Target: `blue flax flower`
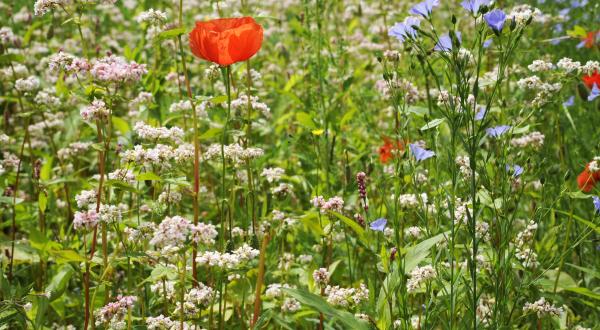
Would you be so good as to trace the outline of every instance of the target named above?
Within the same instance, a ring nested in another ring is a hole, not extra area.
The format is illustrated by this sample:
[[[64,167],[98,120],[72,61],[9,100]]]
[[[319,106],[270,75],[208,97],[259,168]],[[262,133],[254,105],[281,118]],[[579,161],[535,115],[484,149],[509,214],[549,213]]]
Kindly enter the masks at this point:
[[[567,108],[574,105],[574,96],[570,96],[568,100],[563,103],[563,105],[566,109]]]
[[[453,47],[452,42],[452,40],[449,34],[445,34],[441,36],[440,35],[439,39],[434,48],[435,51],[451,51]],[[460,45],[461,41],[461,34],[460,32],[456,32],[456,37],[458,40]]]
[[[408,38],[415,38],[417,35],[417,30],[412,27],[416,26],[416,27],[420,26],[420,20],[416,17],[410,16],[405,18],[403,22],[396,23],[393,27],[389,29],[388,34],[390,36],[397,38],[400,42],[404,42]]]
[[[494,127],[490,128],[487,128],[486,131],[487,135],[493,137],[493,138],[497,138],[499,137],[508,131],[511,127],[512,126],[505,125],[502,125]]]
[[[419,15],[420,15],[426,18],[430,16],[431,13],[433,8],[439,6],[439,0],[426,0],[419,3],[412,7],[409,11],[410,14]]]
[[[512,167],[513,169],[512,177],[514,178],[518,178],[524,171],[523,167],[520,166],[516,164],[515,163]],[[506,167],[506,171],[509,172],[510,172],[511,166],[507,164]]]
[[[588,96],[587,100],[589,101],[593,101],[595,99],[599,96],[600,96],[600,90],[597,84],[595,83],[594,83],[591,90],[589,95]]]
[[[385,228],[387,223],[387,219],[383,218],[380,218],[370,223],[370,229],[374,230],[375,231],[379,231],[383,232]]]
[[[461,4],[463,8],[475,15],[480,11],[481,6],[486,5],[486,6],[490,4],[492,0],[464,0]]]
[[[416,160],[420,162],[421,161],[425,160],[434,156],[436,152],[422,148],[416,144],[410,144],[409,147]]]
[[[592,196],[594,208],[596,212],[596,213],[600,213],[600,197],[596,196]]]
[[[503,11],[499,9],[496,9],[484,15],[484,18],[489,27],[497,33],[499,33],[502,31],[504,24],[506,20],[506,15]]]

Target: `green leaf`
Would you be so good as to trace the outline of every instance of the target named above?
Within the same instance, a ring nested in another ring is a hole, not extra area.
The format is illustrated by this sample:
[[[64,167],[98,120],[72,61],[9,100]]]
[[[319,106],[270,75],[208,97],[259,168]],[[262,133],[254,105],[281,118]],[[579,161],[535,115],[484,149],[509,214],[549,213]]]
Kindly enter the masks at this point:
[[[581,223],[584,224],[590,228],[598,233],[600,233],[600,227],[592,222],[588,220],[586,220],[580,217],[570,213],[564,211],[556,210],[556,212],[567,216],[572,218]]]
[[[152,172],[144,172],[146,173],[141,173],[136,176],[136,180],[139,181],[160,181],[162,180],[159,176]]]
[[[302,79],[302,76],[297,74],[293,74],[287,82],[284,88],[283,87],[283,91],[289,92],[296,84],[298,82]]]
[[[54,257],[57,263],[62,264],[70,262],[76,262],[78,263],[85,262],[86,259],[73,250],[50,250],[48,251],[49,255],[50,255]]]
[[[333,308],[321,297],[312,293],[302,290],[297,289],[283,288],[282,290],[297,300],[303,305],[308,306],[322,313],[329,318],[334,318],[338,321],[343,324],[345,329],[362,330],[368,330],[369,326],[365,323],[358,321],[351,313]]]
[[[179,28],[177,28],[168,30],[161,32],[156,36],[156,40],[160,41],[176,37],[185,33],[186,33],[186,29],[183,27]]]
[[[600,272],[597,271],[592,269],[576,265],[569,263],[565,263],[571,267],[575,268],[587,274],[597,278],[598,279],[600,279]]]
[[[47,157],[46,157],[42,166],[40,170],[40,180],[45,180],[43,181],[50,180],[53,163],[53,157],[49,156]]]
[[[220,128],[212,127],[214,128],[210,128],[207,130],[202,134],[199,137],[200,140],[207,140],[212,138],[218,135],[222,132],[222,129]]]
[[[45,290],[46,293],[50,293],[49,301],[53,301],[59,298],[64,292],[68,284],[70,279],[75,272],[73,268],[70,264],[63,264],[60,268],[58,272],[54,275]]]
[[[46,194],[44,192],[40,192],[38,195],[38,205],[41,212],[41,213],[45,213],[45,211],[47,207],[47,203],[48,199]]]
[[[112,117],[112,123],[113,125],[120,133],[124,135],[130,131],[130,128],[128,122],[119,117],[113,116]]]
[[[8,65],[13,62],[21,63],[25,61],[25,57],[23,55],[17,54],[2,54],[4,55],[0,55],[0,64],[3,65]]]
[[[600,294],[592,291],[586,288],[582,287],[573,287],[571,288],[566,288],[565,291],[573,292],[576,293],[598,300],[600,300]]]
[[[406,248],[405,263],[405,274],[408,274],[428,255],[431,248],[433,246],[444,239],[449,232],[448,231],[425,240],[417,244],[417,245]]]
[[[336,212],[330,212],[353,230],[357,235],[359,240],[362,241],[365,246],[368,246],[368,241],[366,236],[365,229],[362,227],[355,221],[343,215]]]
[[[313,129],[317,129],[317,127],[313,121],[312,117],[307,113],[303,112],[300,112],[296,113],[296,119],[298,123],[312,130]]]
[[[434,119],[429,122],[419,129],[422,131],[428,130],[429,129],[434,128],[442,124],[445,120],[444,118],[437,118],[439,119]]]

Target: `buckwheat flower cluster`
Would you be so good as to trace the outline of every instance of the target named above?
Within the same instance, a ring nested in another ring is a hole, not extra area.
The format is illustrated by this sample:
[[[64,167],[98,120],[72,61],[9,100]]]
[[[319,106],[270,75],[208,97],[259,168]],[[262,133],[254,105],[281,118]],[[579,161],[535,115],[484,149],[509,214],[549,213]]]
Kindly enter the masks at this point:
[[[76,142],[72,143],[67,147],[59,149],[57,153],[57,156],[63,160],[73,156],[85,153],[89,148],[92,144],[91,142]]]
[[[75,196],[76,202],[78,207],[81,208],[89,208],[91,204],[92,205],[95,205],[97,201],[97,191],[92,189],[93,190],[86,190],[80,191],[80,193]]]
[[[99,220],[99,216],[95,210],[89,210],[87,211],[79,211],[74,214],[73,225],[74,229],[78,230],[82,229],[87,230],[93,229],[97,224]]]
[[[87,121],[104,120],[108,118],[110,111],[106,106],[104,101],[95,98],[91,105],[85,107],[80,110],[80,114],[83,120]]]
[[[534,75],[532,76],[520,79],[517,83],[518,87],[524,89],[538,89],[543,83],[541,79],[538,76]]]
[[[301,306],[300,302],[293,298],[286,298],[283,302],[281,306],[282,313],[283,312],[289,313],[293,313],[297,311],[301,308]]]
[[[288,284],[274,283],[268,285],[267,289],[265,291],[265,296],[272,299],[279,298],[283,296],[283,291],[280,289],[285,288],[290,288],[292,287]]]
[[[97,327],[107,326],[108,328],[118,330],[127,328],[127,325],[125,321],[125,317],[130,309],[132,309],[137,299],[135,296],[118,296],[115,302],[109,303],[103,307],[95,313]]]
[[[293,188],[290,184],[286,183],[280,183],[278,186],[274,187],[271,190],[272,195],[285,196],[292,194],[293,194]]]
[[[15,36],[11,28],[9,27],[1,27],[0,30],[0,44],[6,44],[4,45],[11,43],[15,38]]]
[[[86,59],[80,58],[65,52],[61,51],[57,53],[52,55],[48,59],[48,66],[51,72],[57,72],[61,70],[67,73],[72,74],[87,73],[91,69],[91,65]]]
[[[170,105],[169,110],[169,112],[174,113],[184,112],[184,113],[192,110],[192,105],[190,100],[181,100],[183,101],[176,102]]]
[[[537,131],[531,133],[518,138],[513,138],[511,141],[511,145],[514,147],[524,148],[530,146],[535,149],[539,149],[543,145],[545,136],[541,133]]]
[[[459,170],[462,175],[465,179],[469,179],[472,175],[472,171],[470,167],[470,158],[467,156],[457,156],[455,160],[455,163],[459,166]]]
[[[287,271],[291,268],[293,264],[295,259],[293,254],[292,253],[288,253],[286,252],[280,257],[279,261],[278,268],[283,271]]]
[[[180,216],[174,216],[172,217],[165,217],[158,227],[153,237],[150,242],[150,244],[163,247],[170,246],[178,247],[184,244],[191,229],[191,225],[190,221]]]
[[[532,219],[523,231],[519,232],[515,240],[516,250],[515,255],[518,260],[522,263],[524,267],[536,268],[539,264],[537,260],[537,255],[532,249],[528,247],[531,243],[538,226]]]
[[[242,264],[255,258],[259,255],[259,251],[250,247],[247,243],[230,253],[221,253],[217,251],[208,251],[200,252],[195,260],[201,265],[204,265],[212,267],[217,267],[229,270],[237,268]]]
[[[567,73],[577,73],[580,71],[581,67],[581,63],[578,61],[574,61],[570,58],[564,58],[560,59],[557,63],[557,67]]]
[[[523,312],[535,312],[539,318],[546,316],[559,317],[564,311],[562,307],[556,307],[548,302],[543,297],[538,300],[532,303],[526,303],[523,308]]]
[[[151,9],[148,10],[141,13],[136,17],[136,21],[139,23],[147,23],[150,25],[154,25],[159,26],[164,24],[167,20],[167,15],[166,13],[159,10],[155,10],[151,8]]]
[[[114,223],[118,222],[122,220],[122,213],[127,211],[129,207],[125,204],[121,203],[118,205],[108,205],[104,204],[100,205],[99,214],[99,220],[106,223]]]
[[[200,282],[197,287],[193,288],[188,292],[184,296],[183,310],[186,315],[190,317],[194,317],[200,313],[202,309],[208,306],[218,294],[211,287],[207,286]],[[181,312],[181,304],[178,303],[176,309],[172,314],[177,315]]]
[[[330,286],[328,285],[325,289],[325,293],[327,302],[334,306],[348,307],[354,305],[358,305],[364,300],[368,300],[369,291],[365,285],[362,282],[358,288],[345,288],[337,286]]]
[[[55,113],[47,113],[45,116],[46,119],[29,126],[29,133],[34,136],[43,138],[48,134],[47,130],[54,128],[61,127],[64,125],[64,113],[60,112]]]
[[[600,71],[600,63],[599,61],[595,61],[591,60],[589,61],[587,61],[586,64],[581,67],[581,72],[587,75],[591,75],[595,72],[596,72]]]
[[[320,268],[316,270],[315,270],[312,275],[315,283],[316,284],[320,286],[324,286],[328,284],[329,282],[330,274],[326,268]]]
[[[261,176],[265,177],[268,182],[271,183],[276,182],[274,181],[279,181],[284,174],[285,174],[285,170],[281,168],[277,167],[273,168],[268,167],[270,168],[264,168],[262,171]]]
[[[146,65],[133,62],[127,63],[125,59],[114,55],[110,55],[94,62],[90,72],[93,78],[102,82],[122,83],[139,81],[142,75],[147,73]]]
[[[175,204],[180,202],[182,198],[182,194],[176,191],[170,190],[164,190],[158,197],[158,202],[164,204]]]
[[[405,229],[405,234],[410,237],[414,239],[416,239],[420,237],[422,233],[422,229],[418,227],[414,226],[412,226]]]
[[[23,93],[28,93],[38,89],[40,86],[40,82],[38,78],[34,76],[29,76],[29,77],[16,80],[15,85],[15,89]]]
[[[507,20],[514,20],[518,26],[524,26],[534,19],[542,14],[540,10],[525,4],[523,5],[515,6],[512,10],[507,16]]]
[[[125,233],[129,242],[135,243],[139,243],[149,241],[153,237],[156,230],[156,225],[151,222],[146,222],[139,225],[137,229],[129,227],[126,227],[124,230]]]
[[[148,330],[169,330],[177,328],[178,324],[178,322],[172,321],[169,317],[165,317],[163,314],[160,315],[156,317],[147,317],[146,319],[146,323]]]
[[[181,144],[174,148],[170,146],[161,144],[157,144],[154,148],[145,149],[140,145],[136,145],[133,150],[126,150],[123,154],[123,160],[127,162],[133,162],[138,164],[142,163],[148,165],[153,165],[165,167],[170,167],[169,162],[173,160],[180,162],[188,161],[193,158],[194,152],[193,146],[190,144]]]
[[[59,8],[59,7],[68,5],[70,1],[68,0],[37,0],[34,4],[34,14],[37,16],[41,16],[53,9]]]
[[[316,196],[311,199],[311,203],[316,207],[320,209],[321,213],[325,213],[329,211],[341,212],[344,205],[344,201],[341,197],[337,196],[332,197],[326,201],[322,196]]]
[[[238,165],[244,164],[246,160],[250,160],[255,159],[261,157],[264,153],[263,149],[257,148],[244,148],[236,143],[234,144],[223,146],[225,158],[230,160]],[[211,144],[207,150],[204,154],[205,159],[213,159],[221,157],[221,144]]]
[[[441,107],[444,106],[453,109],[459,108],[459,106],[461,102],[461,98],[458,96],[454,96],[450,94],[447,90],[440,90],[438,95],[437,98],[437,105]]]
[[[260,111],[264,116],[268,118],[271,116],[270,109],[265,103],[260,102],[258,96],[250,96],[250,102],[252,109]],[[231,105],[233,109],[243,110],[247,109],[249,103],[248,96],[243,94],[236,99],[231,101]]]
[[[108,179],[111,180],[123,181],[124,182],[133,185],[136,181],[136,177],[132,170],[121,168],[123,169],[117,169],[114,171],[109,173],[108,175]]]
[[[54,92],[47,89],[40,91],[35,95],[34,101],[36,104],[43,105],[50,107],[56,107],[60,106],[61,102],[59,98],[54,95]]]
[[[218,234],[216,228],[213,224],[199,223],[196,225],[191,225],[192,241],[197,243],[201,243],[207,245],[213,245]]]
[[[543,60],[534,60],[529,66],[528,64],[528,69],[533,72],[541,72],[553,70],[554,66],[551,62],[547,62]]]
[[[489,225],[487,222],[483,221],[477,221],[475,227],[476,234],[478,239],[480,239],[484,241],[489,241],[490,239],[489,229]]]
[[[134,131],[140,138],[150,140],[156,140],[161,139],[165,140],[169,139],[176,143],[182,143],[184,135],[184,131],[180,128],[175,126],[170,128],[162,127],[155,127],[151,126],[139,121],[134,126]]]
[[[417,267],[410,272],[410,278],[407,282],[407,288],[408,292],[415,292],[421,285],[423,283],[427,281],[436,277],[436,272],[434,268],[430,265],[426,265],[422,267]]]
[[[398,199],[399,205],[403,208],[416,208],[419,206],[420,198],[424,205],[425,204],[426,204],[428,200],[427,194],[423,192],[420,196],[420,197],[416,194],[405,194],[399,195]]]

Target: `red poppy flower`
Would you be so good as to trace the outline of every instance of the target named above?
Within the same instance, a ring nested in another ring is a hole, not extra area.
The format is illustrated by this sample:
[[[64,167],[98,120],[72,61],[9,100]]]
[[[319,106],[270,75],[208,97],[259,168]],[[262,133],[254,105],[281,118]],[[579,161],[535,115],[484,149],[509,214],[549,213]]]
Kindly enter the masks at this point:
[[[597,182],[600,181],[600,171],[592,172],[589,169],[589,162],[583,171],[579,175],[577,179],[579,189],[586,193],[591,191],[594,187]]]
[[[196,22],[195,28],[190,32],[189,36],[192,53],[196,56],[201,58],[223,66],[227,66],[237,62],[244,61],[248,59],[257,53],[261,46],[263,38],[263,29],[252,17],[242,17],[240,18],[228,18],[216,19],[204,22]]]
[[[591,48],[594,46],[595,42],[596,34],[598,32],[591,31],[589,32],[588,32],[586,37],[581,39],[583,43],[585,48]]]
[[[392,158],[394,154],[393,153],[394,150],[398,150],[403,151],[404,149],[404,144],[398,140],[395,146],[392,140],[386,137],[384,137],[384,144],[379,149],[379,154],[381,163],[386,163]]]
[[[596,71],[594,71],[594,73],[590,75],[583,76],[582,78],[586,86],[591,89],[592,88],[594,83],[596,83],[599,87],[600,85],[600,74]]]

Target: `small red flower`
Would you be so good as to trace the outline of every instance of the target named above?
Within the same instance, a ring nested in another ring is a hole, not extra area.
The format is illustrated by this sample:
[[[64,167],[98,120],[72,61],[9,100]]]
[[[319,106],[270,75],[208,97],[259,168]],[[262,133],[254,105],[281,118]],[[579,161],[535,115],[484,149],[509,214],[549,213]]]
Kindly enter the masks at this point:
[[[596,71],[594,71],[594,73],[590,75],[587,75],[582,77],[583,81],[587,87],[591,89],[593,87],[594,83],[600,86],[600,74]]]
[[[598,32],[591,31],[589,32],[588,32],[586,37],[581,39],[583,43],[585,48],[591,48],[593,47],[595,43],[596,35]]]
[[[396,150],[403,151],[404,149],[404,144],[398,140],[395,146],[393,142],[390,138],[384,137],[383,139],[384,141],[384,145],[379,148],[379,152],[380,162],[385,164],[385,163],[389,162],[389,160],[393,158],[395,149]]]
[[[216,19],[204,22],[196,22],[195,28],[189,33],[190,46],[194,55],[201,58],[223,66],[227,66],[237,62],[245,61],[257,53],[261,47],[263,39],[263,28],[251,17],[242,17],[240,18],[226,18]]]
[[[600,171],[592,172],[589,169],[589,162],[583,171],[578,175],[577,180],[579,189],[586,193],[591,191],[594,187],[597,182],[600,181]]]

